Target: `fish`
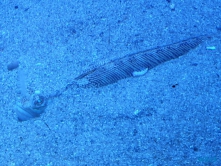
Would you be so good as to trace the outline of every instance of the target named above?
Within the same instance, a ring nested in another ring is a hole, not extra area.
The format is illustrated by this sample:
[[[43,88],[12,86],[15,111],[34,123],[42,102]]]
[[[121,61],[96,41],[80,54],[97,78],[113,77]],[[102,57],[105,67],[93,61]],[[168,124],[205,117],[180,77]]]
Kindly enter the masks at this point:
[[[115,59],[109,62],[81,74],[74,79],[74,84],[81,88],[89,88],[93,87],[97,88],[109,85],[117,82],[120,80],[130,77],[136,76],[140,76],[145,74],[151,69],[165,62],[179,57],[186,54],[191,50],[195,48],[204,41],[212,37],[205,35],[200,36],[194,37],[184,40],[171,44],[158,47],[151,49],[146,50]]]

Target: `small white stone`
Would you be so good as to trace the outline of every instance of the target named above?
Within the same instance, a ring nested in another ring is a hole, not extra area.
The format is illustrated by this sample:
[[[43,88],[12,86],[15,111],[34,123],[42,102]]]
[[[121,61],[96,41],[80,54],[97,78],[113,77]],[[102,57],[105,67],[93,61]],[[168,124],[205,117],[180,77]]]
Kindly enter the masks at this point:
[[[39,63],[34,64],[37,66],[42,66],[43,64],[39,62]]]
[[[206,49],[209,50],[215,50],[217,48],[214,46],[207,46]]]
[[[36,90],[35,93],[36,94],[41,94],[40,90]]]
[[[170,7],[171,10],[175,10],[175,4],[173,3],[171,3],[169,7]]]
[[[135,110],[134,113],[134,115],[138,115],[141,111],[142,110]]]

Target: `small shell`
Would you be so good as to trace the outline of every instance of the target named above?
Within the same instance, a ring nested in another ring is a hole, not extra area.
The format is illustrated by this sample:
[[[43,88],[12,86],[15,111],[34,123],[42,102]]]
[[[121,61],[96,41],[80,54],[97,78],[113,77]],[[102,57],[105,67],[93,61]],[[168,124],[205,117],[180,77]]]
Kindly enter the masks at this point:
[[[43,96],[39,94],[33,94],[28,104],[24,105],[23,105],[20,103],[16,105],[15,110],[16,113],[18,118],[18,121],[25,121],[34,118],[38,117],[44,112],[47,105],[47,99]]]
[[[147,73],[148,69],[147,67],[146,69],[144,69],[139,71],[135,71],[131,74],[135,77],[142,76]]]

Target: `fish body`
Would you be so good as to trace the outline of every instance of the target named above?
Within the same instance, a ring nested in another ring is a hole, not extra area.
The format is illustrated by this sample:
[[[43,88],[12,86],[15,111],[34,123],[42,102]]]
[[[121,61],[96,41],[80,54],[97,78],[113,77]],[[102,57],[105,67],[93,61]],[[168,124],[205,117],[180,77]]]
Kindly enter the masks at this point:
[[[149,70],[165,62],[179,57],[186,54],[191,50],[195,48],[205,40],[211,38],[207,36],[200,36],[192,38],[175,43],[143,51],[129,55],[124,56],[124,57],[113,60],[107,63],[82,74],[75,78],[76,84],[80,87],[86,88],[93,87],[100,87],[108,85],[129,77],[145,74],[147,70]]]

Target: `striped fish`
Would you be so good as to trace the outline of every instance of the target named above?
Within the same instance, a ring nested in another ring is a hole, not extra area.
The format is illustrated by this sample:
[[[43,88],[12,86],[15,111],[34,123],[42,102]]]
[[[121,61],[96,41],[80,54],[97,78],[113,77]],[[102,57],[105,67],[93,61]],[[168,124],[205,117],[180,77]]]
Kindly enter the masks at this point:
[[[191,50],[195,48],[201,43],[205,40],[211,38],[207,36],[199,36],[192,38],[175,43],[147,50],[133,54],[124,56],[124,57],[110,61],[110,62],[93,69],[76,77],[75,80],[78,87],[88,88],[91,87],[100,87],[108,85],[116,82],[119,80],[134,76],[138,76],[144,74],[149,70],[164,62],[177,58],[187,53]]]

